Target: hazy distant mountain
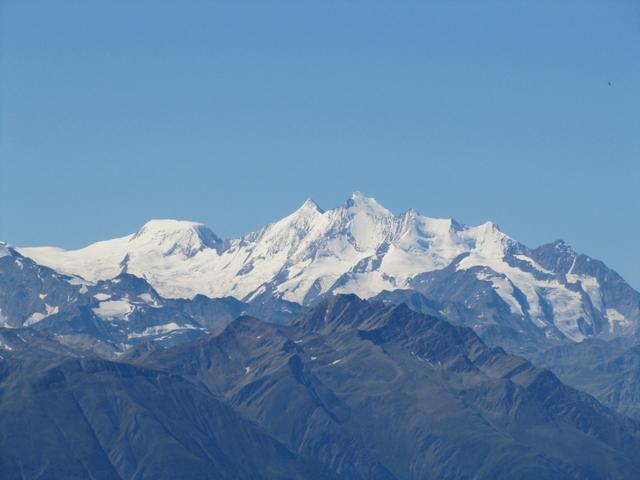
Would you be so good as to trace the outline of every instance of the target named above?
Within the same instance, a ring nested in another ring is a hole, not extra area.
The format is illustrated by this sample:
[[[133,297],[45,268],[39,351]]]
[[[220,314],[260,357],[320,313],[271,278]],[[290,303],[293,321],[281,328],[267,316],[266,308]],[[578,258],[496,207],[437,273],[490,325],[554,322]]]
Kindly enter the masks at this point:
[[[592,395],[604,404],[621,413],[640,420],[640,344],[637,339],[619,339],[608,341],[590,339],[581,343],[560,346],[531,355],[532,360],[537,364],[552,369],[564,382]]]
[[[243,479],[320,479],[337,478],[314,462],[301,458],[202,388],[176,375],[90,357],[77,356],[67,351],[55,353],[51,351],[49,341],[26,332],[16,334],[0,327],[0,335],[17,336],[10,346],[11,357],[0,360],[0,476],[4,479]]]
[[[640,295],[601,262],[577,253],[560,241],[534,249],[529,248],[506,235],[491,221],[476,227],[465,226],[451,219],[436,219],[423,216],[412,210],[395,216],[373,199],[356,192],[339,208],[323,211],[309,199],[294,213],[271,225],[238,239],[223,241],[202,224],[169,220],[152,220],[136,233],[122,238],[95,243],[83,249],[70,251],[47,247],[18,249],[21,253],[62,273],[80,276],[90,282],[109,279],[126,272],[145,278],[161,296],[172,298],[190,298],[198,294],[214,297],[233,297],[244,301],[277,298],[310,306],[331,294],[354,293],[364,298],[399,289],[418,291],[435,304],[452,321],[472,327],[491,343],[500,344],[515,338],[534,344],[563,339],[578,341],[591,337],[608,338],[634,335],[640,321]]]
[[[113,362],[59,343],[57,335],[32,328],[0,328],[0,469],[4,478],[101,478],[143,479],[148,478],[416,480],[427,478],[468,479],[600,479],[637,478],[640,474],[640,423],[612,412],[591,397],[564,385],[551,372],[536,368],[526,360],[486,346],[472,330],[399,306],[363,301],[352,295],[338,295],[303,313],[290,325],[278,325],[243,316],[229,323],[222,331],[166,348],[157,348],[155,343],[138,344]]]
[[[202,385],[300,456],[321,461],[326,467],[349,478],[375,479],[472,478],[546,478],[633,478],[639,474],[640,425],[615,414],[588,396],[567,387],[549,372],[535,368],[525,360],[485,346],[470,329],[453,326],[440,319],[419,314],[403,306],[387,306],[365,302],[353,296],[338,296],[306,312],[291,326],[276,326],[245,316],[233,322],[221,333],[168,349],[132,352],[130,362],[176,374]]]

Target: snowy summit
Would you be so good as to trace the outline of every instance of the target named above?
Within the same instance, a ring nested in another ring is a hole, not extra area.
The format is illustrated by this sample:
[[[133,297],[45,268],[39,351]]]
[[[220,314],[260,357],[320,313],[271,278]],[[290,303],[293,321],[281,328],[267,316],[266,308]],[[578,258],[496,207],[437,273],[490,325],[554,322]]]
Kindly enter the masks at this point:
[[[191,297],[202,294],[212,297],[232,296],[242,300],[252,300],[268,295],[303,304],[310,304],[330,293],[354,293],[364,298],[399,289],[414,289],[436,298],[444,289],[459,285],[462,304],[478,311],[479,321],[490,324],[492,312],[519,319],[530,327],[542,329],[549,335],[558,333],[574,340],[583,340],[595,328],[603,328],[612,336],[635,328],[634,311],[626,311],[619,305],[609,304],[597,273],[581,267],[577,254],[566,247],[551,253],[544,247],[532,250],[511,238],[491,222],[476,226],[465,226],[452,219],[440,219],[423,216],[412,210],[396,215],[372,198],[356,192],[339,207],[325,211],[309,199],[290,215],[253,233],[224,242],[203,224],[173,220],[151,220],[133,235],[95,243],[82,249],[69,251],[51,247],[23,248],[19,252],[60,272],[81,276],[89,281],[112,278],[125,271],[146,279],[165,297]],[[497,300],[478,306],[473,299],[487,288],[495,293]]]

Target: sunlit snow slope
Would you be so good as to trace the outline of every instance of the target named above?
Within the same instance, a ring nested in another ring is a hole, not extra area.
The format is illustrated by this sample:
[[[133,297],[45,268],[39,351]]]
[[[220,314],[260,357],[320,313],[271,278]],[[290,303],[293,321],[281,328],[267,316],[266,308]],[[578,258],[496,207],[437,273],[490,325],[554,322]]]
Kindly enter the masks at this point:
[[[90,281],[111,278],[124,271],[147,279],[164,297],[191,297],[199,293],[212,297],[229,296],[247,300],[263,295],[272,295],[308,305],[327,293],[355,293],[365,299],[386,290],[413,289],[429,294],[441,290],[455,279],[465,278],[466,291],[456,293],[464,305],[470,302],[487,288],[497,294],[502,308],[510,315],[551,335],[553,331],[577,342],[591,335],[609,336],[628,335],[635,332],[640,315],[640,304],[635,299],[638,294],[613,272],[599,262],[577,254],[561,241],[532,250],[512,239],[491,222],[474,227],[464,226],[451,219],[436,219],[423,216],[412,210],[395,216],[375,200],[356,192],[342,206],[325,212],[308,199],[297,211],[279,221],[241,238],[223,242],[208,228],[198,223],[170,220],[151,220],[133,235],[92,244],[83,249],[70,251],[48,247],[18,249],[22,254],[64,273],[78,275]],[[620,288],[631,290],[631,299],[619,293]],[[468,288],[470,274],[474,287]]]

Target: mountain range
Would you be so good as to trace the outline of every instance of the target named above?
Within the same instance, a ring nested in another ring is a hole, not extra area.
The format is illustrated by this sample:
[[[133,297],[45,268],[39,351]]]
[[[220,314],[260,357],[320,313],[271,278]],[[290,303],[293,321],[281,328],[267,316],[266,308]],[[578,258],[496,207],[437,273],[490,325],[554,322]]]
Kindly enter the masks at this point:
[[[28,479],[145,479],[149,478],[399,480],[438,479],[628,479],[640,477],[640,348],[640,295],[602,262],[578,253],[562,241],[530,249],[489,223],[470,228],[450,219],[432,219],[411,211],[396,216],[372,199],[355,192],[342,206],[324,212],[310,200],[290,216],[239,239],[223,240],[201,223],[153,219],[134,234],[69,251],[53,247],[19,248],[0,242],[0,477]]]
[[[207,227],[199,223],[173,220],[152,220],[135,233],[121,238],[98,242],[78,250],[65,250],[53,247],[17,248],[18,252],[42,265],[91,284],[129,273],[144,279],[164,298],[229,297],[246,302],[276,299],[307,306],[335,294],[352,293],[362,298],[408,290],[422,294],[450,321],[471,327],[489,343],[527,350],[551,343],[596,338],[608,339],[635,336],[640,320],[640,294],[602,262],[576,252],[561,240],[532,249],[510,237],[490,222],[474,227],[465,226],[454,220],[425,217],[412,210],[395,216],[375,200],[356,192],[342,206],[324,211],[310,199],[291,215],[241,238],[223,241]]]
[[[597,479],[636,478],[640,473],[640,423],[609,410],[590,396],[566,386],[551,373],[499,348],[490,348],[469,328],[454,326],[439,318],[412,311],[406,306],[364,301],[352,295],[337,295],[306,310],[285,326],[241,315],[218,332],[163,348],[152,342],[135,346],[115,361],[57,344],[57,336],[30,328],[0,329],[3,357],[0,361],[0,469],[4,478],[187,479],[381,479],[388,480],[447,479]]]

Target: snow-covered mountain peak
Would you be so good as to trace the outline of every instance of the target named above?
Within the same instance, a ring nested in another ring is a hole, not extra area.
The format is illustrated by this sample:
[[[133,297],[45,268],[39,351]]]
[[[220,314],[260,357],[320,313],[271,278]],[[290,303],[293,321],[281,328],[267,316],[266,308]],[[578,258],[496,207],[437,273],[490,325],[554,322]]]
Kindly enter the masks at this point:
[[[401,216],[408,218],[416,218],[420,216],[421,216],[418,211],[412,208],[410,208],[410,209],[404,212]]]
[[[296,211],[276,222],[268,225],[259,231],[251,233],[242,238],[242,240],[251,242],[258,238],[264,239],[271,237],[299,237],[307,233],[325,213],[312,199],[308,198]]]
[[[474,262],[485,264],[490,259],[502,262],[508,251],[521,249],[521,245],[499,229],[495,223],[489,221],[474,227],[464,227],[459,235],[467,246],[472,256],[463,262],[463,265],[470,265]]]
[[[190,257],[207,248],[216,248],[223,242],[213,231],[203,224],[195,222],[165,219],[163,220],[152,220],[148,222],[130,238],[129,242],[140,248],[146,248],[160,251],[164,256],[179,254]]]
[[[473,231],[476,236],[478,242],[495,242],[502,243],[507,242],[512,239],[507,235],[493,222],[488,221],[484,223],[475,227],[471,227],[467,230]]]
[[[325,213],[312,198],[307,198],[305,201],[297,211],[297,212],[301,214],[306,213],[312,213],[310,214],[319,213]]]
[[[499,232],[501,231],[497,224],[491,221],[487,221],[477,227],[480,228],[487,232]]]
[[[356,213],[364,213],[371,216],[378,217],[389,217],[394,215],[379,203],[375,198],[365,196],[362,192],[357,191],[352,193],[349,199],[345,202],[344,207],[350,211]]]
[[[147,222],[133,235],[132,240],[153,235],[172,235],[198,232],[205,232],[205,234],[212,234],[211,230],[202,223],[190,221],[171,219],[152,219]]]
[[[576,253],[562,241],[532,249],[507,236],[493,221],[474,226],[463,225],[450,218],[429,218],[412,209],[396,216],[374,199],[355,191],[346,202],[325,212],[310,198],[291,214],[248,235],[223,242],[210,230],[200,223],[172,220],[154,220],[147,223],[135,234],[93,244],[79,250],[68,251],[48,247],[19,249],[20,253],[64,273],[78,275],[90,281],[109,279],[125,272],[145,278],[161,295],[169,297],[192,297],[198,293],[213,297],[232,296],[244,301],[270,295],[308,305],[328,294],[354,293],[366,299],[386,290],[413,289],[444,302],[455,300],[464,311],[473,311],[478,324],[494,325],[498,317],[520,328],[538,328],[550,335],[562,335],[578,341],[598,331],[613,335],[635,331],[640,312],[635,303],[619,301],[605,290],[614,276],[604,274],[604,267]]]

